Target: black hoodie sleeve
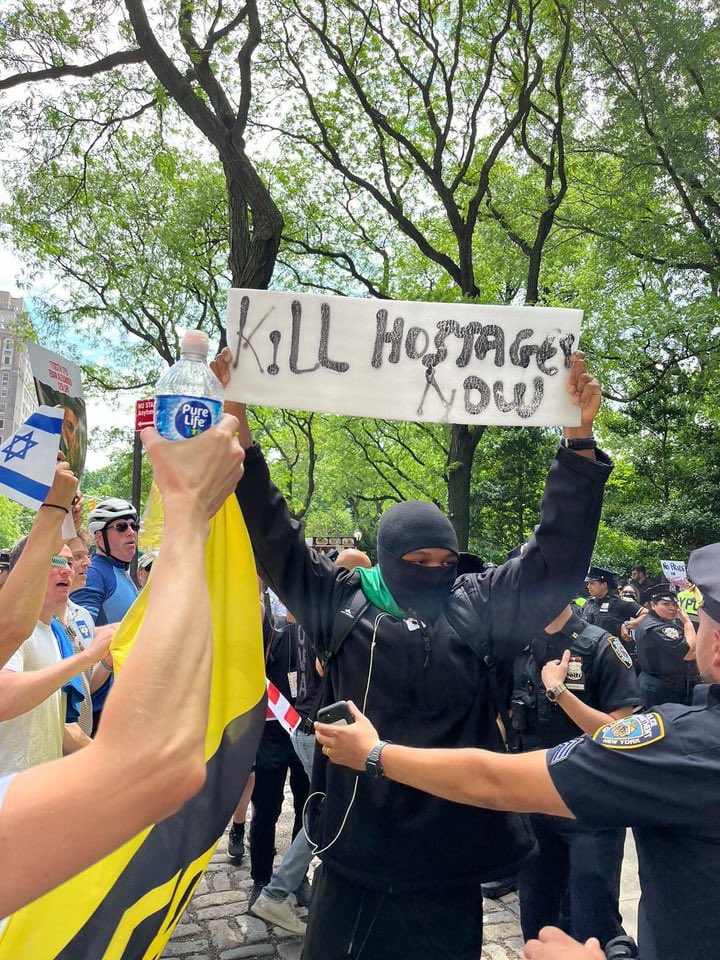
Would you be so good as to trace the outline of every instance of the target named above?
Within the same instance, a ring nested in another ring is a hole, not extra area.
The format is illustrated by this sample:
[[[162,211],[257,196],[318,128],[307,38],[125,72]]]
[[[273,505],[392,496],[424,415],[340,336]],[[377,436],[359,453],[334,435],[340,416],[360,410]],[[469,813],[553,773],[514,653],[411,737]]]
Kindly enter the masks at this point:
[[[553,620],[577,594],[589,566],[600,519],[604,487],[613,465],[602,451],[597,451],[597,461],[582,457],[560,447],[549,471],[542,502],[540,523],[526,545],[523,556],[509,561],[486,574],[473,577],[473,587],[468,591],[480,618],[489,626],[495,655],[506,658],[517,655],[532,638]]]
[[[253,549],[259,574],[313,639],[318,651],[322,651],[324,639],[330,636],[337,606],[337,582],[346,580],[352,573],[339,567],[307,545],[301,524],[291,517],[284,499],[271,480],[266,462],[258,445],[254,444],[246,453],[244,475],[236,489],[236,496],[243,513]]]

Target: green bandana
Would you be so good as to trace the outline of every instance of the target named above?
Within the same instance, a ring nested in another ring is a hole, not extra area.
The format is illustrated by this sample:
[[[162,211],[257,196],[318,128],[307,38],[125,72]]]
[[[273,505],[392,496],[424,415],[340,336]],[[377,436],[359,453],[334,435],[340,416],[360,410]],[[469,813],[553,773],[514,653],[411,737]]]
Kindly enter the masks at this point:
[[[375,566],[369,569],[360,567],[355,568],[361,579],[361,587],[366,597],[376,606],[383,611],[399,619],[406,619],[406,614],[397,604],[383,578],[379,567]]]

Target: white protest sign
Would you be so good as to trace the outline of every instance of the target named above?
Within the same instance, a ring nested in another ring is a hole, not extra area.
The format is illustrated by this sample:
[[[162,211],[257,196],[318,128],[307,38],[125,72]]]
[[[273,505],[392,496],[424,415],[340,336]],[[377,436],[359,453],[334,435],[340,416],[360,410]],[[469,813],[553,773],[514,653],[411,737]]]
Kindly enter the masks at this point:
[[[661,560],[661,565],[663,574],[668,582],[684,588],[688,586],[688,581],[685,561],[675,561]]]
[[[229,290],[227,336],[233,356],[231,379],[226,392],[228,399],[279,407],[376,418],[459,423],[540,426],[579,426],[581,413],[567,394],[569,355],[578,347],[582,314],[580,310],[359,299],[241,289]]]

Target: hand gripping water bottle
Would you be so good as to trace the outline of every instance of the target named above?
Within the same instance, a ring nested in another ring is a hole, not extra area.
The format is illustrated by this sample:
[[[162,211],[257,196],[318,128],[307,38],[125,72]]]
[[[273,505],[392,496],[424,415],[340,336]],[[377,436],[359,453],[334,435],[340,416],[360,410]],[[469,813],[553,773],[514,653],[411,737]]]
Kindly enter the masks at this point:
[[[194,330],[186,333],[181,344],[181,359],[159,378],[156,388],[155,423],[157,431],[168,440],[188,439],[208,429],[220,421],[223,410],[223,387],[207,364],[208,346],[208,336],[204,331]]]

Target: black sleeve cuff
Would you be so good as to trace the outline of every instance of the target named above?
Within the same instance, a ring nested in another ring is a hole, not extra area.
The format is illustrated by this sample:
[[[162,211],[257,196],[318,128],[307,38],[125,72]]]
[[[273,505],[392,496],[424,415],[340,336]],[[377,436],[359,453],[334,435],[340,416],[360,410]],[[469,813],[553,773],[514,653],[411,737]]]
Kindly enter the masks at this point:
[[[613,469],[613,463],[609,456],[599,448],[595,449],[596,460],[585,457],[571,451],[559,444],[556,455],[558,462],[574,471],[591,477],[604,483]]]

